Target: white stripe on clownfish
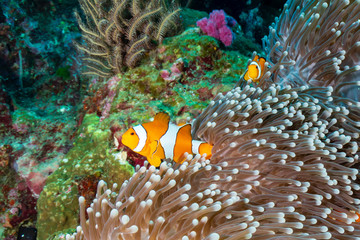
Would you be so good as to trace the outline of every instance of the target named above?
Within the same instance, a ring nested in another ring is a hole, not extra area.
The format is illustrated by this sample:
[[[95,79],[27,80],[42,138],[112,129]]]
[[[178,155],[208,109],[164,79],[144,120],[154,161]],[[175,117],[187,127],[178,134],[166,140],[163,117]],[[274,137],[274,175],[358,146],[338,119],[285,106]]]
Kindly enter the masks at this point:
[[[171,160],[174,156],[174,150],[176,143],[178,140],[177,135],[179,131],[181,128],[186,126],[187,125],[179,126],[169,123],[168,126],[168,128],[166,132],[160,139],[160,143],[164,150],[165,154],[165,158],[171,158]]]
[[[145,128],[141,125],[138,125],[133,127],[133,128],[135,131],[135,132],[139,139],[139,143],[137,144],[136,148],[132,149],[136,152],[140,152],[145,146],[147,138],[147,134]]]
[[[265,71],[265,67],[266,59],[257,55],[256,54],[254,58],[248,66],[246,71],[243,77],[245,81],[252,81],[258,83],[261,77],[264,75]]]
[[[253,61],[249,64],[251,65],[255,65],[256,66],[258,70],[258,74],[256,78],[257,79],[259,79],[262,73],[262,70],[260,66],[257,62]]]
[[[199,152],[199,150],[200,144],[204,143],[202,141],[194,140],[192,140],[192,152],[196,154],[200,153]]]

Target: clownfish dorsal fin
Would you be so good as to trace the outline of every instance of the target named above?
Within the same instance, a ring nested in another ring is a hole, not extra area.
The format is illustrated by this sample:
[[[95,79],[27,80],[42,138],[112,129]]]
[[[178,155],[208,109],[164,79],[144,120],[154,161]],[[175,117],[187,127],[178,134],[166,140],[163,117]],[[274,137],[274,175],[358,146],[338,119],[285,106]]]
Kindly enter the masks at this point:
[[[192,136],[191,138],[191,124],[187,124],[183,125],[180,129],[178,133],[178,138],[182,139],[183,140],[187,139],[188,138],[189,138],[191,142],[191,140]]]
[[[264,68],[265,63],[266,61],[266,59],[262,57],[260,57],[259,61],[258,61],[261,67]]]
[[[158,113],[157,113],[154,118],[154,122],[153,120],[154,123],[158,123],[166,125],[168,125],[170,121],[170,117],[169,114],[162,112]]]
[[[178,126],[182,126],[187,124],[186,121],[187,120],[180,120],[177,125]]]
[[[142,125],[145,129],[147,133],[148,140],[151,142],[155,140],[158,140],[165,134],[169,127],[170,117],[167,113],[165,113],[161,112],[156,114],[153,121],[142,124]]]

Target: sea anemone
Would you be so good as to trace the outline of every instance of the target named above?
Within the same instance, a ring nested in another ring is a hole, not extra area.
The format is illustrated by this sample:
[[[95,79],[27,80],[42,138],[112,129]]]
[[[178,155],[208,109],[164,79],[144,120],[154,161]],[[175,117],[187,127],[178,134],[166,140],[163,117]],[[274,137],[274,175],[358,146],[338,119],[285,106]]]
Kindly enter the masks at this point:
[[[271,86],[267,91],[247,86],[242,89],[236,88],[225,95],[219,94],[194,122],[194,135],[214,144],[213,155],[210,161],[198,157],[192,158],[188,156],[188,160],[180,166],[163,163],[159,169],[142,167],[138,169],[131,179],[123,184],[118,193],[108,189],[104,182],[99,183],[97,197],[89,208],[85,209],[85,201],[80,197],[81,226],[77,230],[76,239],[113,239],[114,235],[122,239],[166,239],[176,236],[172,239],[273,239],[286,239],[290,237],[298,239],[352,239],[360,235],[360,224],[355,223],[360,202],[356,193],[360,188],[356,182],[358,170],[352,167],[358,160],[360,106],[351,104],[338,107],[331,100],[331,88],[287,87],[283,88]],[[90,218],[86,222],[85,210]]]
[[[80,225],[74,235],[68,235],[67,239],[111,239],[116,236],[120,239],[306,239],[357,239],[360,234],[360,224],[357,223],[360,201],[359,171],[355,166],[359,163],[360,105],[358,99],[359,51],[354,50],[359,44],[359,1],[295,1],[287,2],[282,14],[273,27],[265,45],[268,56],[267,71],[256,87],[244,82],[225,94],[219,94],[192,124],[192,136],[214,145],[211,160],[206,160],[197,155],[193,158],[189,155],[182,165],[162,163],[159,169],[142,167],[116,192],[107,188],[104,182],[99,183],[97,195],[90,207],[86,209],[84,199],[80,197]]]
[[[260,81],[259,86],[267,85],[274,83],[284,86],[289,85],[293,87],[300,86],[331,86],[335,89],[332,94],[347,97],[357,101],[360,101],[360,90],[358,82],[360,77],[360,0],[354,0],[337,1],[333,0],[308,1],[303,0],[293,0],[287,2],[284,6],[283,12],[270,27],[270,31],[269,36],[264,37],[263,42],[264,49],[268,63],[267,72]]]

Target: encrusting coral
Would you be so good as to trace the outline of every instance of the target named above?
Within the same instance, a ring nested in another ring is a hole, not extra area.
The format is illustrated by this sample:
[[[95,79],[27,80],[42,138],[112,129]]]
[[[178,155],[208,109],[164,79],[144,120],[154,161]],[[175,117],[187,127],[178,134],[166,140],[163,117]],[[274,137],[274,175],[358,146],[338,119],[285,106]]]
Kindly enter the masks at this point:
[[[359,171],[356,166],[359,162],[360,108],[358,88],[359,82],[356,78],[359,73],[358,65],[359,51],[354,51],[360,39],[358,24],[360,1],[288,1],[278,23],[278,32],[272,30],[268,42],[269,68],[256,87],[244,82],[224,95],[220,93],[193,123],[193,136],[214,145],[211,160],[205,160],[199,156],[187,156],[187,160],[181,165],[162,163],[159,169],[142,167],[115,193],[116,184],[111,191],[102,180],[99,184],[97,195],[90,207],[86,209],[84,199],[80,197],[80,225],[74,235],[66,235],[68,239],[176,239],[360,239],[360,223],[356,222],[360,210]],[[317,33],[329,33],[314,43],[312,28]],[[328,26],[348,26],[341,30],[330,31]],[[288,29],[294,36],[286,38],[283,29]],[[321,23],[323,13],[328,20]],[[283,41],[275,42],[282,37]]]
[[[143,56],[152,49],[162,42],[163,38],[177,32],[180,13],[180,9],[176,0],[165,1],[155,0],[148,1],[136,0],[117,0],[109,1],[79,0],[82,9],[86,17],[86,23],[83,22],[79,14],[75,13],[80,27],[85,44],[76,43],[77,48],[85,54],[84,60],[87,68],[83,74],[88,74],[103,77],[110,77],[116,74],[123,72],[124,68],[136,66]]]

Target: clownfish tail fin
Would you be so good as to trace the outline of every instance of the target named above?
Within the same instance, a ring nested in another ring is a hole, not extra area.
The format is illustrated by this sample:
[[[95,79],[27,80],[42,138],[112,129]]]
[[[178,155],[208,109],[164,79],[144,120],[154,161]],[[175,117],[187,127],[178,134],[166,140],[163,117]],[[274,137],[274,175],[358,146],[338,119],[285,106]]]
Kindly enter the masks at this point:
[[[201,155],[206,154],[206,159],[210,159],[212,155],[212,150],[213,146],[205,142],[196,140],[193,140],[192,143],[192,148],[193,154],[199,154]]]
[[[209,144],[204,142],[205,143],[201,143],[199,147],[199,154],[202,155],[206,153],[206,159],[210,159],[212,155],[212,150],[213,146]]]

